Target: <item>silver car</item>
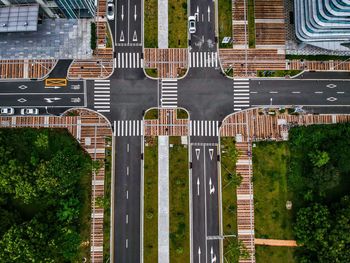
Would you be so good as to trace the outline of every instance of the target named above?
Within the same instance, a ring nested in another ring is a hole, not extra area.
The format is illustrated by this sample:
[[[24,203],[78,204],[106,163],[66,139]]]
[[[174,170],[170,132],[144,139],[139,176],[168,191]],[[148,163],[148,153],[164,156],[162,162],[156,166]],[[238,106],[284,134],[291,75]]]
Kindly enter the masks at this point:
[[[109,2],[107,6],[107,19],[110,20],[114,20],[114,4],[110,2]]]
[[[0,110],[0,115],[13,115],[14,113],[14,108],[10,107],[1,107]]]
[[[36,108],[23,108],[25,109],[21,109],[20,113],[22,114],[20,115],[37,115],[39,114],[39,110]]]

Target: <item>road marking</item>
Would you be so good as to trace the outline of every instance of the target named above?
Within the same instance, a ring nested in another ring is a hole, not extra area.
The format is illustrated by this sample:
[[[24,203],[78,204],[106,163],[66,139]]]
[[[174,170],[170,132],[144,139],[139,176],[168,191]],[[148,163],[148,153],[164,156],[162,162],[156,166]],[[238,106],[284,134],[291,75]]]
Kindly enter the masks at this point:
[[[195,151],[196,157],[198,161],[199,159],[200,153],[200,149],[198,148],[196,148]]]
[[[215,187],[213,183],[212,185],[211,176],[209,180],[209,185],[210,195],[214,194],[215,192]]]
[[[315,91],[317,92],[313,92],[316,94],[323,94],[323,91]]]
[[[335,93],[339,94],[344,94],[346,92],[340,91]]]
[[[213,160],[213,155],[214,149],[210,148],[209,147],[209,151],[210,159]]]
[[[129,175],[129,166],[126,167],[126,173],[128,177]]]
[[[126,239],[126,244],[125,245],[127,249],[128,247],[128,239]]]
[[[114,126],[113,131],[113,135],[116,136],[116,131],[117,133],[116,128],[116,122],[115,120],[113,124]]]
[[[129,150],[130,147],[128,143],[127,145],[127,152],[129,153],[130,148]]]
[[[126,224],[128,224],[128,214],[126,214]]]
[[[120,38],[120,42],[124,42],[125,40],[123,30],[121,30]]]
[[[291,93],[296,94],[300,94],[302,92],[298,91],[294,91]]]
[[[127,200],[129,196],[128,193],[128,189],[126,192],[126,198]]]
[[[279,92],[277,91],[271,91],[268,93],[273,94],[277,94]]]
[[[199,189],[200,185],[200,181],[198,176],[197,181],[197,196],[201,195],[200,194],[200,187]]]

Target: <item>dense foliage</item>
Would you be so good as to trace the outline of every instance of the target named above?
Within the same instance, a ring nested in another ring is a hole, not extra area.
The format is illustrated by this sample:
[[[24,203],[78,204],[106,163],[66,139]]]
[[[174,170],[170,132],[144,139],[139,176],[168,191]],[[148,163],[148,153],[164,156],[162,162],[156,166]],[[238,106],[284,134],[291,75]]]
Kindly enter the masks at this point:
[[[80,148],[78,143],[70,136],[66,130],[36,129],[0,129],[0,262],[71,262],[77,260],[79,247],[81,243],[79,220],[83,203],[86,202],[83,191],[80,185],[83,176],[88,175],[91,170],[91,160]]]
[[[295,233],[298,243],[303,245],[299,250],[298,257],[300,262],[306,263],[313,262],[350,262],[350,198],[349,200],[350,188],[350,124],[340,124],[336,125],[323,125],[293,128],[290,132],[290,147],[291,155],[289,177],[289,183],[295,196],[294,205],[296,208]]]

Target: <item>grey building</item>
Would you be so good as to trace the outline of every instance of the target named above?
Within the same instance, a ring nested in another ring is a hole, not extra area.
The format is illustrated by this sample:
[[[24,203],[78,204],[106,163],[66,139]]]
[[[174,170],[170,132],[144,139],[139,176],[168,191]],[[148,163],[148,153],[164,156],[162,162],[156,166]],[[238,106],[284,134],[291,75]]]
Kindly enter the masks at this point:
[[[94,16],[96,11],[97,0],[0,0],[0,7],[3,6],[21,5],[30,4],[40,4],[40,12],[41,16],[51,18],[67,18],[71,19],[84,18],[90,18]]]

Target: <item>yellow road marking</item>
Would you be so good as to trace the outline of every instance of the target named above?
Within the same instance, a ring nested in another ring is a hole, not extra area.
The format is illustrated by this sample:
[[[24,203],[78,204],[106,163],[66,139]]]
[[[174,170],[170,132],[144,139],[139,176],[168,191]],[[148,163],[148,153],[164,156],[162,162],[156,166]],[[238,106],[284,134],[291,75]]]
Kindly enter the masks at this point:
[[[62,87],[63,86],[67,86],[67,79],[63,78],[49,78],[45,80],[45,86],[50,87],[54,86],[58,86]]]

